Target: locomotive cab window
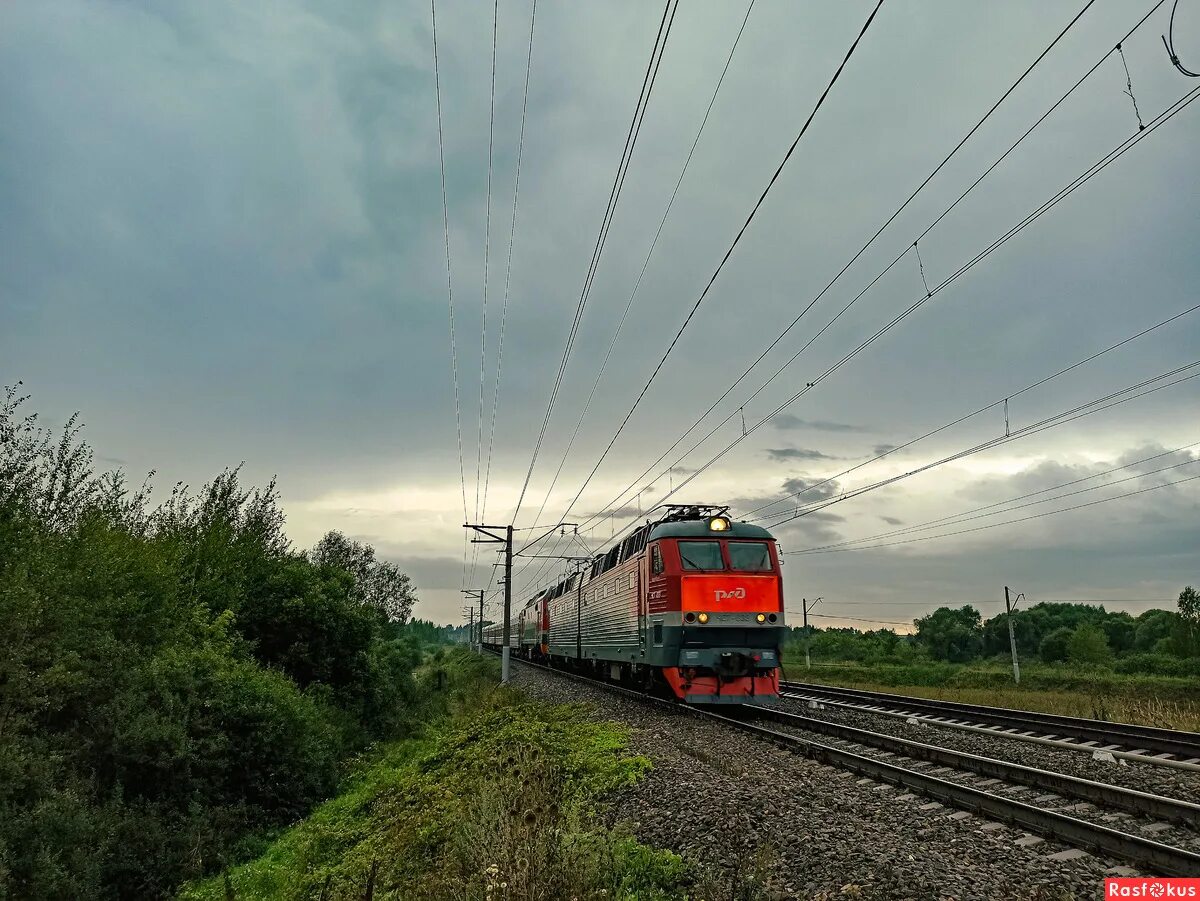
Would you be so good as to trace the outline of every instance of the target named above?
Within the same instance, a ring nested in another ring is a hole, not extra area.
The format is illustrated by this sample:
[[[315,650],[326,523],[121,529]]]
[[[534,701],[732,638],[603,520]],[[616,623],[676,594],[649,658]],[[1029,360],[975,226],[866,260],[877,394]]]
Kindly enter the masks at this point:
[[[683,570],[704,570],[708,571],[725,569],[721,553],[719,541],[679,541],[678,546]]]
[[[652,560],[652,572],[655,574],[661,574],[664,570],[664,565],[660,549],[658,545],[654,545],[652,548],[652,552],[651,556]]]
[[[731,566],[733,570],[759,572],[768,572],[772,570],[772,565],[768,545],[764,542],[746,542],[730,541],[727,546]]]

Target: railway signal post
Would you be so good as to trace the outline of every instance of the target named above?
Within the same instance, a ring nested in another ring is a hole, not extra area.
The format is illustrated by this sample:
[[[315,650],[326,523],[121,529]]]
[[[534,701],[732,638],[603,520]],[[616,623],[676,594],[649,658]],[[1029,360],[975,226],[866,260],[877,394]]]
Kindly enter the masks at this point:
[[[491,526],[466,523],[463,528],[471,529],[485,537],[471,539],[472,543],[498,543],[504,545],[504,590],[502,647],[501,658],[502,662],[501,683],[509,682],[510,660],[511,582],[513,549],[512,545],[513,533],[513,526]]]

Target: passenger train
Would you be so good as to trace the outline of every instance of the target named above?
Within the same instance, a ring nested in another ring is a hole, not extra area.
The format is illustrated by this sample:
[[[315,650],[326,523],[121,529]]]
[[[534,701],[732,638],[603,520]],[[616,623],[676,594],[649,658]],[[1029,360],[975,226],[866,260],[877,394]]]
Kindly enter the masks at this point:
[[[779,551],[771,534],[760,527],[730,519],[727,507],[670,505],[659,520],[650,521],[594,557],[587,568],[530,597],[513,619],[509,641],[514,655],[567,669],[578,670],[647,689],[660,687],[684,702],[705,704],[768,703],[778,699],[780,655],[785,626]],[[503,623],[484,626],[484,646],[498,650],[503,644]]]

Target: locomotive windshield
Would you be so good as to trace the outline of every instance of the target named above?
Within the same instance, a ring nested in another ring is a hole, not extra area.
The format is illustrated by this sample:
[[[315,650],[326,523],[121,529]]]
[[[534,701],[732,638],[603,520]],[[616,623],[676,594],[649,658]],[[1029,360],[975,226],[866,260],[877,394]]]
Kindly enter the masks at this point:
[[[727,546],[731,567],[735,570],[757,572],[768,572],[772,570],[772,565],[768,545],[764,542],[748,542],[730,541]]]
[[[678,546],[683,570],[725,570],[719,542],[715,541],[680,541]]]

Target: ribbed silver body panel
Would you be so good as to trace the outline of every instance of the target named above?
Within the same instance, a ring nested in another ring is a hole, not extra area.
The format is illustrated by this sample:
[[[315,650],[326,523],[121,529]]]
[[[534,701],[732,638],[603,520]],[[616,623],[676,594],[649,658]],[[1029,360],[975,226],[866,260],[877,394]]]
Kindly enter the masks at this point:
[[[575,658],[580,652],[584,658],[638,660],[641,651],[638,612],[640,553],[593,580],[584,583],[582,587],[551,601],[550,654]],[[577,625],[582,612],[582,631]]]

